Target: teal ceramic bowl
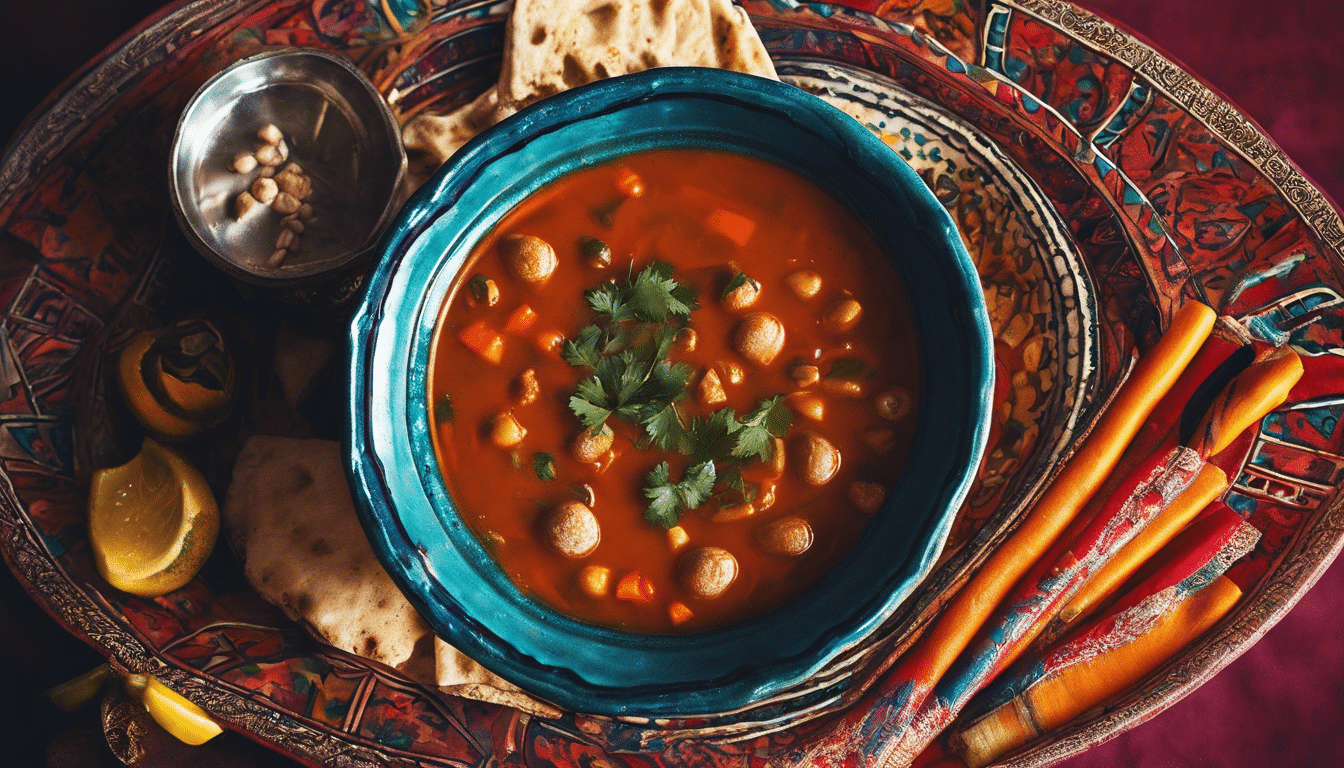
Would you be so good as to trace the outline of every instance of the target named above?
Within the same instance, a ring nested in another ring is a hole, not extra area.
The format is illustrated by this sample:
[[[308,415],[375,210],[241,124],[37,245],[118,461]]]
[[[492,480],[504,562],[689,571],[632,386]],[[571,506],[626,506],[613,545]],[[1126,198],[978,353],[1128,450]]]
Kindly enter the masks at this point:
[[[408,202],[386,236],[365,297],[352,322],[347,460],[358,509],[377,555],[436,632],[490,669],[536,695],[572,711],[610,715],[683,716],[729,712],[802,682],[842,651],[862,641],[908,597],[934,564],[978,465],[987,435],[993,372],[990,329],[977,274],[948,215],[913,171],[896,154],[851,118],[798,88],[759,78],[710,69],[661,69],[601,82],[546,99],[477,137]],[[921,349],[922,384],[913,449],[882,510],[874,516],[852,553],[796,599],[768,614],[700,634],[654,637],[583,624],[530,598],[511,583],[459,517],[434,457],[426,378],[435,326],[443,301],[471,248],[504,214],[542,186],[574,170],[639,151],[666,148],[707,148],[745,153],[788,168],[820,185],[868,226],[905,281]]]

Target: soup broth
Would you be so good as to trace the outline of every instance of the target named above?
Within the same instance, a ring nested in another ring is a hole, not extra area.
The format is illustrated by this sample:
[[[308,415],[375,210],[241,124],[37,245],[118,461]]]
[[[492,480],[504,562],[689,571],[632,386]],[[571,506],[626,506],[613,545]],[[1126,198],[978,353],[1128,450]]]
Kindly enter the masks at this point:
[[[786,169],[747,156],[703,150],[657,150],[571,173],[528,197],[475,247],[442,312],[431,362],[430,391],[438,460],[459,513],[518,588],[580,621],[646,633],[698,631],[768,611],[816,581],[851,548],[899,475],[913,429],[918,368],[915,336],[895,270],[862,225],[819,188]]]

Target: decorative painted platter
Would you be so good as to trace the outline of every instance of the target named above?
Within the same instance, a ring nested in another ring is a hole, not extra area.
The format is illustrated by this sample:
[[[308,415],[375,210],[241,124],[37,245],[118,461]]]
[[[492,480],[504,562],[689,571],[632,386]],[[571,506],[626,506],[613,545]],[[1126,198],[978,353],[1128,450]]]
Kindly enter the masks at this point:
[[[1227,619],[1136,687],[1003,759],[1006,766],[1049,765],[1155,715],[1230,662],[1270,627],[1318,577],[1344,542],[1344,521],[1336,491],[1344,471],[1344,228],[1338,212],[1249,120],[1161,54],[1073,5],[1052,0],[860,0],[833,5],[745,1],[784,80],[819,94],[860,120],[910,162],[952,214],[980,271],[996,339],[999,405],[985,462],[940,566],[911,601],[874,637],[796,688],[740,711],[679,720],[601,719],[572,712],[553,720],[441,693],[399,672],[323,646],[249,590],[233,552],[221,545],[199,577],[178,592],[151,601],[115,592],[94,574],[83,524],[88,472],[134,439],[106,386],[106,361],[139,329],[186,317],[210,317],[240,341],[245,407],[188,451],[221,493],[242,437],[255,431],[325,437],[322,392],[293,407],[280,395],[270,356],[295,333],[339,338],[339,327],[308,327],[217,279],[173,224],[166,184],[167,150],[178,114],[198,85],[230,62],[273,47],[304,46],[343,52],[367,73],[404,119],[466,103],[497,76],[507,3],[328,0],[244,3],[201,0],[176,5],[147,21],[46,104],[7,149],[0,178],[0,552],[34,600],[124,670],[153,673],[231,726],[308,764],[462,766],[722,766],[875,764],[893,708],[882,672],[1005,536],[1123,379],[1136,351],[1150,344],[1182,302],[1206,301],[1262,339],[1296,346],[1307,372],[1286,403],[1239,443],[1225,501],[1264,533],[1256,550],[1229,573],[1246,594]]]

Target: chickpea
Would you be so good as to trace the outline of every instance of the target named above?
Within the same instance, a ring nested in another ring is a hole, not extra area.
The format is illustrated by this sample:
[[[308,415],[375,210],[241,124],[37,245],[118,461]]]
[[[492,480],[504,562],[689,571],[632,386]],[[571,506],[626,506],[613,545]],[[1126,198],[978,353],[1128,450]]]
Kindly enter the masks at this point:
[[[833,333],[842,333],[850,330],[856,326],[860,319],[862,312],[862,308],[858,301],[851,298],[844,298],[834,303],[822,318],[821,324],[824,329]]]
[[[734,339],[734,346],[737,352],[748,361],[761,366],[770,365],[782,349],[785,341],[785,328],[778,318],[766,312],[755,312],[745,316],[737,327]]]
[[[712,599],[720,596],[732,585],[738,573],[738,564],[732,553],[717,547],[703,547],[691,551],[682,557],[679,563],[678,574],[683,586],[694,595],[701,598]]]
[[[284,137],[283,133],[277,126],[268,123],[257,131],[257,137],[267,144],[278,144]]]
[[[580,558],[592,553],[597,547],[600,541],[600,527],[596,517],[589,507],[577,501],[567,501],[548,511],[541,518],[540,525],[544,543],[557,553],[570,558]]]
[[[685,530],[679,526],[675,526],[667,530],[668,541],[670,548],[674,551],[678,551],[689,543],[689,536]]]
[[[527,432],[511,413],[500,413],[493,418],[490,427],[490,440],[497,446],[501,448],[511,448],[521,443]]]
[[[799,556],[812,546],[814,538],[813,530],[807,520],[794,516],[787,516],[766,524],[757,530],[756,539],[762,550],[769,554],[783,556]]]
[[[580,462],[589,463],[597,463],[611,448],[614,441],[614,432],[603,423],[595,434],[591,429],[586,428],[577,433],[571,442],[570,447],[571,454]]]
[[[756,513],[756,507],[751,503],[744,502],[727,506],[722,506],[710,515],[711,522],[720,523],[732,522],[750,517]]]
[[[289,214],[296,213],[299,209],[301,205],[300,201],[295,197],[287,192],[282,191],[277,193],[272,204],[275,211],[284,214]]]
[[[556,253],[550,244],[540,238],[530,235],[512,234],[500,239],[499,248],[507,267],[512,275],[519,280],[536,285],[543,283],[551,276],[558,264]]]
[[[785,397],[785,404],[792,410],[800,416],[811,421],[820,422],[824,419],[825,404],[822,398],[807,392],[796,392]]]
[[[580,252],[586,264],[591,268],[597,270],[605,269],[611,266],[613,257],[610,247],[603,241],[595,237],[584,235],[579,238]]]
[[[289,194],[300,201],[306,198],[312,193],[312,185],[310,180],[300,172],[289,170],[294,165],[292,164],[275,176],[274,179],[281,191]]]
[[[795,365],[790,371],[790,376],[794,382],[798,387],[803,388],[816,384],[820,379],[820,370],[816,365]]]
[[[270,204],[276,197],[278,193],[278,187],[275,181],[270,178],[258,178],[253,183],[251,190],[252,196],[258,201],[264,204]]]
[[[772,439],[773,440],[771,456],[768,465],[772,478],[777,478],[782,476],[785,466],[786,447],[782,438],[777,437]]]
[[[822,287],[822,278],[817,272],[810,270],[799,270],[786,276],[785,280],[788,287],[795,295],[804,300],[810,299],[818,295]]]
[[[281,148],[283,144],[278,143],[276,144],[270,144],[260,147],[255,153],[255,158],[262,164],[268,166],[278,166],[283,163],[287,156],[287,148],[283,150]]]
[[[875,404],[878,413],[882,418],[892,421],[899,421],[903,419],[911,412],[913,405],[913,399],[909,390],[898,386],[884,391],[877,396]]]
[[[235,219],[241,219],[254,207],[259,203],[256,199],[249,191],[243,191],[237,197],[235,201]]]
[[[732,290],[725,293],[721,301],[725,309],[731,312],[742,312],[754,304],[758,298],[760,293],[759,286],[754,280],[747,278],[739,272],[732,278],[736,281],[740,275],[743,281]]]
[[[480,305],[491,306],[497,305],[500,299],[500,292],[497,284],[493,279],[485,277],[478,273],[467,284],[466,302],[468,306],[475,307]]]
[[[235,157],[232,164],[233,169],[238,173],[249,173],[257,167],[257,159],[249,152],[240,152]]]
[[[514,387],[517,400],[520,404],[526,405],[534,402],[539,398],[541,390],[535,369],[529,368],[521,373],[514,382]]]
[[[595,598],[602,598],[610,595],[612,571],[604,566],[590,565],[584,567],[578,572],[577,579],[580,588],[587,596]]]
[[[893,451],[897,446],[897,437],[895,431],[889,428],[873,428],[862,433],[860,438],[865,445],[874,451],[880,453],[887,453]]]
[[[853,481],[848,490],[848,498],[855,506],[866,514],[871,515],[875,513],[881,508],[886,496],[886,489],[880,484],[875,482]]]
[[[762,511],[769,509],[776,502],[776,487],[774,482],[768,480],[761,482],[758,486],[758,493],[753,503],[757,510]]]
[[[809,484],[818,486],[826,484],[835,476],[841,466],[841,456],[839,451],[825,438],[815,432],[804,430],[792,441],[793,455],[792,461],[797,468],[797,472],[802,479]]]
[[[707,407],[718,405],[726,402],[727,398],[726,392],[717,373],[712,368],[706,370],[701,379],[698,388],[698,399],[701,404]]]
[[[859,380],[851,379],[828,378],[821,381],[821,387],[826,393],[849,399],[862,399],[867,392],[863,382]]]

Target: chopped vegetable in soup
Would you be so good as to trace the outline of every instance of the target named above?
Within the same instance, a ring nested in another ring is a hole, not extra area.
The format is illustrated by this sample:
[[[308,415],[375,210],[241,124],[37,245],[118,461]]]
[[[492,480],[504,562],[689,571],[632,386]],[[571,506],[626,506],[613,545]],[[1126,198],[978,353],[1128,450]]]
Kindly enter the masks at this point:
[[[746,156],[703,150],[658,150],[572,173],[537,192],[508,214],[474,250],[440,318],[430,382],[438,459],[458,512],[515,584],[536,598],[582,621],[645,633],[697,631],[761,613],[795,596],[846,555],[897,479],[912,435],[917,371],[914,333],[894,269],[861,224],[820,189],[785,169]]]

